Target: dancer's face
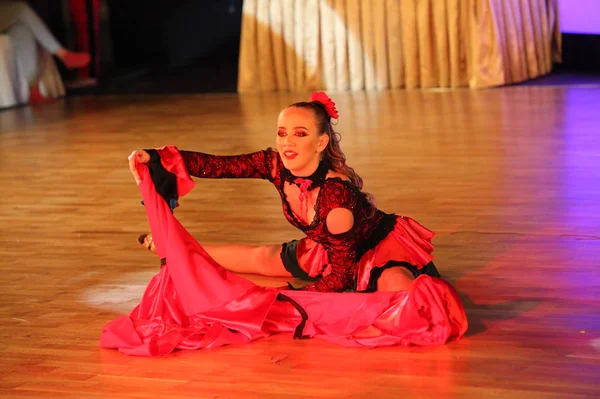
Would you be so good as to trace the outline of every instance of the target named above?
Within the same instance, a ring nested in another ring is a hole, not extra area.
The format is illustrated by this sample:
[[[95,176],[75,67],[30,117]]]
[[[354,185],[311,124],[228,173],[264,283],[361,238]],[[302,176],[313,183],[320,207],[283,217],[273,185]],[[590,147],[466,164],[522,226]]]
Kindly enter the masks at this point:
[[[313,111],[307,108],[293,107],[288,107],[281,112],[278,117],[276,147],[282,159],[284,166],[297,176],[307,176],[313,173],[317,168],[321,158],[321,153],[325,150],[329,139],[327,134],[323,134],[318,129]]]

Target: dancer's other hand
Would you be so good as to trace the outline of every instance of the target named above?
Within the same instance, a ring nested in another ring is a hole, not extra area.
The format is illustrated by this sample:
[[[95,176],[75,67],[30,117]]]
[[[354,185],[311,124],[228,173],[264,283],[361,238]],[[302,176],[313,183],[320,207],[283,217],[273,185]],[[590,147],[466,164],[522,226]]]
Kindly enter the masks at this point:
[[[141,182],[141,178],[138,172],[137,173],[136,163],[148,163],[150,160],[150,156],[147,151],[141,150],[134,150],[128,158],[130,170],[138,186]]]

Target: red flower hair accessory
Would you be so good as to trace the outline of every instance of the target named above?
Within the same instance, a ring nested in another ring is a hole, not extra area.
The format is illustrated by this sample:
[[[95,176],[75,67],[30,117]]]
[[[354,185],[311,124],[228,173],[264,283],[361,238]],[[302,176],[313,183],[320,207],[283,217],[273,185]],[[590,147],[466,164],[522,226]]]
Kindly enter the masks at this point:
[[[335,103],[329,98],[325,92],[313,92],[311,96],[311,101],[317,102],[321,103],[324,107],[326,111],[331,118],[339,118],[339,113],[335,107]]]

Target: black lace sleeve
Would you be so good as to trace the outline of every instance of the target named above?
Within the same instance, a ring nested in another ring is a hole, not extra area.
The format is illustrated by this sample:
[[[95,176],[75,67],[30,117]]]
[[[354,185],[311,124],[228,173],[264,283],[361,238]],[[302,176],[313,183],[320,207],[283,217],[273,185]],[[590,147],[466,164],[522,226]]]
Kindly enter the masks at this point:
[[[232,156],[221,156],[189,151],[180,151],[188,172],[193,176],[201,178],[260,178],[273,181],[273,167],[277,153],[271,149],[251,153]]]

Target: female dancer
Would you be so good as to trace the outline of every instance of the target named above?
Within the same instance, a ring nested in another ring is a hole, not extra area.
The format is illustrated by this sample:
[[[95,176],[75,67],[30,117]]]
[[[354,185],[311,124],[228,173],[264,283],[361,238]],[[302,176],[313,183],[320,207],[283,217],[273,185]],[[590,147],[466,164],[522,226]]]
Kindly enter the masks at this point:
[[[192,176],[203,178],[262,178],[271,181],[277,188],[282,198],[284,215],[290,223],[305,233],[307,238],[277,246],[250,246],[238,245],[204,246],[205,250],[220,264],[233,272],[261,274],[272,276],[291,276],[314,282],[301,290],[336,292],[351,290],[360,291],[395,291],[408,289],[413,278],[424,273],[434,277],[440,277],[431,260],[433,233],[410,218],[386,214],[375,207],[370,196],[361,191],[363,183],[359,175],[347,164],[331,121],[339,116],[334,103],[325,93],[314,93],[310,102],[294,103],[279,114],[276,143],[277,151],[269,150],[238,156],[214,156],[196,152],[180,151],[187,169]],[[136,176],[135,162],[148,163],[152,155],[158,157],[156,151],[133,151],[129,159],[132,172]],[[152,251],[152,235],[144,235],[138,240]]]
[[[143,241],[161,257],[161,270],[150,282],[140,303],[129,316],[119,317],[104,327],[100,343],[103,348],[114,348],[131,355],[162,355],[177,349],[212,348],[234,343],[243,343],[278,333],[294,333],[295,338],[316,337],[347,346],[438,345],[458,339],[467,331],[467,321],[461,301],[452,287],[439,278],[431,259],[433,233],[410,218],[386,214],[373,205],[369,196],[361,191],[362,180],[346,163],[331,122],[338,114],[334,104],[324,93],[314,93],[311,102],[296,103],[283,110],[278,119],[277,148],[239,156],[218,156],[179,150],[174,147],[134,151],[129,158],[131,170],[140,187],[152,234]],[[278,247],[201,246],[173,216],[178,198],[189,192],[194,184],[189,174],[197,177],[218,178],[263,178],[273,183],[281,196],[284,214],[287,220],[306,234],[305,239]],[[296,276],[313,281],[299,290],[291,286],[282,288],[259,286],[230,271],[282,276]]]

